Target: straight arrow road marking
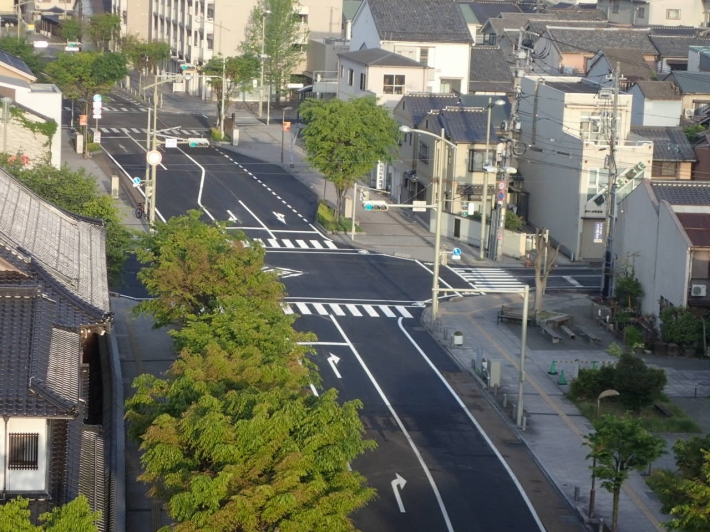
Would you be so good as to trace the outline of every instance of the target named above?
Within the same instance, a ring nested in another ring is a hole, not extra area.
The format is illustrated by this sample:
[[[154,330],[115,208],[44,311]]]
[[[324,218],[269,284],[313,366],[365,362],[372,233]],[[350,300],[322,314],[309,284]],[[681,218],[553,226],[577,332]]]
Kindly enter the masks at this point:
[[[342,379],[341,375],[337,369],[337,363],[339,362],[340,358],[331,353],[330,352],[330,357],[327,359],[334,373],[338,379]]]
[[[278,221],[284,224],[286,224],[285,217],[285,215],[280,213],[274,212],[273,213],[276,217]]]
[[[400,491],[403,489],[406,484],[406,480],[401,476],[397,473],[395,479],[391,483],[392,488],[400,511],[402,513],[406,513],[401,497]]]

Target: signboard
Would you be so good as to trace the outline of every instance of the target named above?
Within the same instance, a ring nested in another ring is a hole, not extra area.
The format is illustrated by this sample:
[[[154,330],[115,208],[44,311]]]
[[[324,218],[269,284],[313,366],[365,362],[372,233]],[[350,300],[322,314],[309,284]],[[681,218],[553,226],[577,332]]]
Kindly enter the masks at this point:
[[[505,190],[505,181],[499,181],[497,186],[498,188],[498,190],[503,191]]]
[[[460,260],[461,258],[461,253],[462,253],[460,248],[454,248],[452,251],[452,260]]]
[[[96,129],[95,128],[93,135],[93,142],[99,144],[101,143],[101,134],[100,130]]]
[[[79,124],[80,126],[84,126],[88,125],[88,116],[86,115],[79,115]]]
[[[426,212],[426,201],[422,200],[415,200],[412,202],[413,206],[412,211],[415,212]]]
[[[151,150],[146,153],[146,159],[148,164],[152,166],[155,166],[161,163],[162,157],[161,153],[159,151],[155,150]]]
[[[504,201],[505,197],[505,193],[501,191],[500,190],[497,194],[497,200],[501,202]]]
[[[102,102],[100,101],[93,101],[92,104],[92,106],[94,110],[103,108],[102,107]]]
[[[100,110],[98,111],[94,110],[94,112],[92,116],[92,118],[97,120],[102,118],[102,115]]]
[[[165,141],[165,147],[168,148],[176,148],[178,147],[177,138],[166,138]]]
[[[291,129],[291,122],[289,121],[284,121],[283,124],[283,129],[285,132],[289,132]]]
[[[139,177],[135,177],[132,179],[133,187],[139,187],[141,183],[141,178]]]
[[[594,226],[593,243],[603,243],[604,239],[604,232],[605,222],[595,222]]]
[[[102,101],[102,96],[99,94],[95,94],[93,97],[93,102],[96,103],[101,103]]]

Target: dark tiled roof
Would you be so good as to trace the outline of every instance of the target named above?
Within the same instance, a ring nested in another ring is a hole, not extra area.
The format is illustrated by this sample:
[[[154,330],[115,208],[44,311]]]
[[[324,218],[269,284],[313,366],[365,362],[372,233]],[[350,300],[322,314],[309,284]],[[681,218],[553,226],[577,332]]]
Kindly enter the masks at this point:
[[[595,53],[605,47],[624,48],[635,48],[639,50],[645,55],[656,55],[657,51],[650,39],[647,30],[638,30],[614,28],[573,28],[567,29],[551,28],[547,30],[552,37],[553,42],[562,53],[583,54]]]
[[[676,58],[687,59],[690,46],[710,46],[710,39],[691,36],[667,35],[651,35],[650,39],[658,51],[662,58]]]
[[[604,47],[601,51],[607,59],[612,67],[618,62],[620,66],[621,74],[630,82],[641,80],[647,80],[652,78],[654,74],[640,51],[632,48],[618,48]]]
[[[694,151],[684,132],[682,127],[632,126],[630,131],[635,134],[650,140],[654,141],[653,160],[658,161],[696,161],[696,156]]]
[[[481,109],[474,110],[461,108],[450,108],[438,111],[438,123],[439,127],[444,129],[447,139],[454,143],[485,143],[487,136],[486,132],[487,120],[487,112]],[[490,139],[496,139],[496,132],[493,124],[491,124]]]
[[[104,227],[66,213],[38,197],[4,171],[0,170],[0,248],[5,247],[36,262],[36,269],[44,271],[86,305],[105,312],[109,312],[109,303],[105,251],[105,231]]]
[[[666,80],[675,82],[682,93],[689,93],[710,94],[710,72],[696,72],[674,71],[666,78]]]
[[[535,20],[529,22],[528,27],[529,31],[542,35],[548,27],[567,28],[601,28],[610,27],[609,22],[604,20],[596,21],[571,21],[549,20]]]
[[[505,32],[505,30],[513,30],[518,32],[520,28],[525,26],[530,20],[558,20],[557,16],[539,13],[508,13],[504,12],[497,18],[493,18],[489,19],[488,24],[494,28],[497,34],[501,34]]]
[[[675,84],[669,81],[640,81],[636,83],[646,99],[665,100],[680,100],[680,94]]]
[[[650,184],[655,195],[659,201],[666,201],[672,205],[710,206],[710,182],[703,182],[693,181],[689,182],[683,181],[659,181],[651,180]]]
[[[10,66],[19,71],[25,74],[33,79],[36,79],[34,75],[27,65],[18,57],[5,51],[0,50],[0,62]]]
[[[471,43],[472,39],[462,13],[458,5],[450,0],[409,0],[405,2],[398,0],[367,0],[380,39],[386,41],[440,42],[461,43]]]
[[[576,82],[549,82],[545,84],[549,87],[554,88],[562,92],[567,93],[584,93],[595,94],[599,92],[599,88],[595,86],[588,83]]]
[[[504,54],[499,46],[478,45],[471,47],[470,62],[470,75],[469,92],[484,91],[511,91],[513,83],[513,76]]]
[[[413,67],[426,68],[424,65],[410,58],[392,52],[377,48],[367,49],[337,54],[338,56],[364,65],[373,65],[397,67]]]
[[[498,17],[502,12],[515,13],[520,13],[520,10],[516,3],[512,2],[494,1],[488,2],[471,2],[467,4],[481,24],[484,24],[488,19]]]
[[[489,102],[489,100],[492,102],[501,99],[505,100],[505,105],[494,105],[492,108],[492,121],[494,125],[499,126],[510,117],[511,107],[510,101],[506,98],[501,96],[467,94],[460,96],[461,106],[465,108],[474,108],[485,109]]]
[[[458,105],[459,97],[455,95],[451,94],[421,93],[411,93],[403,96],[398,106],[400,107],[412,117],[412,124],[416,127],[420,124],[423,119],[430,111],[443,109],[448,106],[453,106]]]
[[[702,247],[710,247],[710,214],[704,213],[682,213],[676,212],[675,214],[691,242],[693,246]]]
[[[606,14],[602,11],[597,9],[574,9],[554,10],[548,10],[548,15],[553,13],[561,20],[584,20],[593,21],[591,20],[602,21],[607,20]]]
[[[652,35],[683,35],[692,36],[697,35],[698,31],[696,28],[689,26],[650,26],[650,31]]]

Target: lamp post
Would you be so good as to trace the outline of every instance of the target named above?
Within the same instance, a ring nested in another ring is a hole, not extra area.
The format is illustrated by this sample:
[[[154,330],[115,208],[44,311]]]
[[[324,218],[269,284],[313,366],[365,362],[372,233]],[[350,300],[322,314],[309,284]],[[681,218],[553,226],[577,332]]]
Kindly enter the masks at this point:
[[[486,107],[487,111],[486,146],[486,160],[484,170],[484,181],[482,195],[481,220],[480,243],[480,252],[479,256],[482,261],[485,257],[485,235],[487,223],[488,185],[488,171],[485,169],[492,165],[490,158],[490,135],[492,111],[494,106],[498,106],[505,105],[506,100],[502,99],[493,100],[489,97],[489,102]]]
[[[3,153],[7,153],[7,136],[8,132],[9,112],[9,106],[13,103],[13,99],[9,97],[2,97],[1,102],[2,100],[3,132]]]
[[[441,239],[444,199],[443,201],[444,192],[443,188],[444,182],[443,149],[438,167],[438,180],[437,187],[436,208],[437,213],[436,217],[435,240],[432,292],[432,320],[437,319],[439,306],[438,296],[439,288],[439,271],[441,248]],[[399,131],[403,133],[415,133],[430,136],[450,146],[454,152],[453,157],[455,161],[456,148],[455,144],[445,139],[443,128],[440,136],[428,131],[416,130],[404,125],[399,127]]]
[[[19,41],[20,37],[21,15],[21,11],[20,6],[28,4],[33,3],[36,1],[34,0],[28,0],[30,1],[19,2],[16,4],[17,12],[17,38]]]
[[[588,516],[590,519],[594,517],[595,509],[595,499],[596,493],[595,486],[596,474],[595,476],[596,456],[593,457],[592,472],[592,478],[589,502],[589,507]],[[599,415],[601,400],[605,398],[619,396],[619,392],[613,389],[607,389],[599,394],[597,399],[594,419],[597,420]]]
[[[280,161],[283,165],[284,159],[284,151],[285,129],[285,115],[286,111],[291,111],[293,108],[289,106],[282,109],[282,123],[281,142]]]
[[[261,118],[263,113],[264,85],[264,65],[266,57],[265,50],[265,23],[266,17],[272,12],[269,10],[264,10],[261,17],[262,21],[261,28],[261,43],[260,66],[260,77],[259,100],[259,108],[258,117]]]

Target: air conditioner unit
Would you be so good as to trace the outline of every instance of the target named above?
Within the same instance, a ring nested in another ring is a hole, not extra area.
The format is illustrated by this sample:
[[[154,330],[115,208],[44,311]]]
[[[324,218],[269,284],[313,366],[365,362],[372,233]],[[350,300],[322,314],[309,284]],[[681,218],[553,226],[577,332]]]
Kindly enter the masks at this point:
[[[686,108],[685,110],[684,108],[684,114],[685,118],[691,118],[694,114],[694,109],[690,108]]]
[[[705,297],[707,294],[707,287],[706,285],[698,284],[693,284],[691,287],[691,296],[696,297]]]

